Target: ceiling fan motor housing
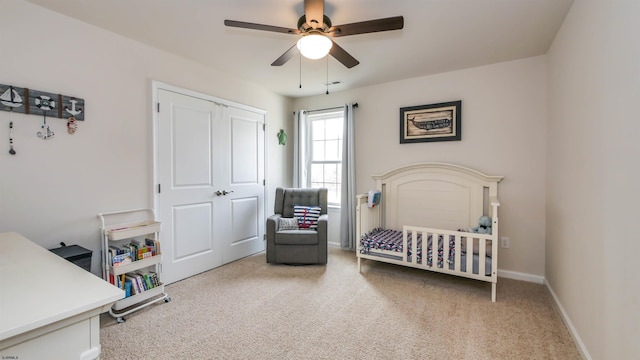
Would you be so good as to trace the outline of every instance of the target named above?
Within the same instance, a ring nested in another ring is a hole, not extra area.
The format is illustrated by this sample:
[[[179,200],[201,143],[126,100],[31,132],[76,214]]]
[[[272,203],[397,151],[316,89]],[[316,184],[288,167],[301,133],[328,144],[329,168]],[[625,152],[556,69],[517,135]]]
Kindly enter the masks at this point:
[[[304,33],[314,29],[308,24],[307,25],[306,16],[307,15],[303,15],[299,18],[297,26],[300,31]],[[329,17],[325,15],[323,15],[323,25],[321,29],[317,29],[325,33],[330,29],[332,25],[331,21]]]

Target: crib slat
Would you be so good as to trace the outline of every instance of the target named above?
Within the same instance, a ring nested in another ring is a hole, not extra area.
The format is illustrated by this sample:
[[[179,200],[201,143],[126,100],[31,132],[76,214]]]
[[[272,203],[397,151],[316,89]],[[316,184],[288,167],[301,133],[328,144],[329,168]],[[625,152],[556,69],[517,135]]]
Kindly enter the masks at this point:
[[[433,232],[435,233],[432,233],[431,252],[432,259],[431,264],[432,267],[438,268],[438,248],[439,250],[438,233]]]
[[[481,275],[485,275],[486,255],[486,241],[483,237],[479,239],[479,243],[478,268],[478,274]]]
[[[473,254],[474,238],[470,236],[467,240],[466,253],[466,272],[470,274],[474,273],[473,272]]]
[[[411,263],[416,264],[417,264],[417,241],[418,233],[414,228],[411,233],[412,244],[411,249],[411,255],[412,253],[411,259]]]
[[[429,237],[433,235],[429,232],[424,231],[422,235],[423,236],[422,243],[422,249],[421,247],[422,253],[422,263],[421,265],[426,268],[429,268],[428,262],[429,244]]]
[[[442,268],[444,269],[449,269],[448,262],[450,250],[449,243],[449,235],[441,234],[439,234],[439,237],[442,236],[442,245],[443,249]]]
[[[461,243],[464,239],[458,235],[455,236],[454,255],[454,270],[455,272],[459,272],[461,267],[460,262],[461,264]]]
[[[403,230],[403,254],[402,252],[403,261],[406,262],[408,261],[408,249],[407,245],[408,239],[408,229],[405,227]]]

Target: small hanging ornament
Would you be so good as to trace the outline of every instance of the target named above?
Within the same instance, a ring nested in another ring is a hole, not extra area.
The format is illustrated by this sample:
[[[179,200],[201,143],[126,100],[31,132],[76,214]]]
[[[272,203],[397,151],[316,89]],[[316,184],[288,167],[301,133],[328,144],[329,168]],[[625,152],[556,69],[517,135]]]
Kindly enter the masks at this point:
[[[68,133],[70,134],[74,134],[76,131],[78,127],[77,120],[72,116],[68,118],[67,127]]]
[[[14,148],[13,131],[13,122],[14,121],[10,120],[9,127],[10,131],[9,138],[10,147],[9,154],[14,155],[16,154],[16,152]],[[11,113],[12,115],[12,112]]]
[[[42,127],[41,125],[42,131],[37,132],[37,136],[42,139],[45,140],[55,135],[46,122],[47,112],[56,108],[56,103],[50,96],[40,95],[35,100],[35,104],[38,108],[42,110],[44,115],[43,122]]]

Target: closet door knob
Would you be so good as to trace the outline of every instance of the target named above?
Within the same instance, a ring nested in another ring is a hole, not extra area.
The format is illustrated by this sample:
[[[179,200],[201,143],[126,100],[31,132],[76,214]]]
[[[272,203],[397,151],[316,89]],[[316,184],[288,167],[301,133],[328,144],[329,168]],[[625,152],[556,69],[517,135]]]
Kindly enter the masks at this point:
[[[225,195],[229,194],[233,192],[235,191],[231,191],[227,192],[226,190],[223,190],[222,194]]]
[[[218,190],[218,192],[217,190],[214,194],[217,196],[220,196],[224,194]],[[225,193],[224,195],[226,195]]]

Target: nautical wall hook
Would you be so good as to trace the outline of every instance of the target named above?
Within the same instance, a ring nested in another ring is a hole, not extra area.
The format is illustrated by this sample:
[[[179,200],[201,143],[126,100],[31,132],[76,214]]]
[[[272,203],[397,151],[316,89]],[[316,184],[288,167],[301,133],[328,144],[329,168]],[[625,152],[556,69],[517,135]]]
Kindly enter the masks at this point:
[[[55,135],[46,122],[47,112],[54,109],[56,107],[56,103],[51,98],[47,96],[41,95],[35,101],[36,105],[39,109],[43,110],[44,116],[43,123],[41,127],[44,130],[37,133],[37,136],[45,140]]]
[[[56,134],[51,130],[49,126],[46,122],[46,114],[45,114],[43,122],[42,126],[41,124],[42,131],[37,132],[37,136],[42,139],[46,140]]]
[[[84,121],[85,107],[84,99],[65,95],[51,93],[8,85],[0,84],[0,110],[35,115],[44,115],[45,110],[50,112],[46,116],[67,119],[71,116],[78,121]],[[55,106],[48,106],[52,104]]]

